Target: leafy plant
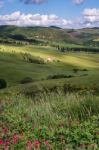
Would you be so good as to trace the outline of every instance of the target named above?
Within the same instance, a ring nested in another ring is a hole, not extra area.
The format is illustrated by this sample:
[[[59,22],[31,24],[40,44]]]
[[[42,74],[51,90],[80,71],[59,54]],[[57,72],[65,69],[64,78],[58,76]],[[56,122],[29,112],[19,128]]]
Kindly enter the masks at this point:
[[[6,88],[7,86],[7,81],[6,83],[5,79],[0,79],[0,89]]]

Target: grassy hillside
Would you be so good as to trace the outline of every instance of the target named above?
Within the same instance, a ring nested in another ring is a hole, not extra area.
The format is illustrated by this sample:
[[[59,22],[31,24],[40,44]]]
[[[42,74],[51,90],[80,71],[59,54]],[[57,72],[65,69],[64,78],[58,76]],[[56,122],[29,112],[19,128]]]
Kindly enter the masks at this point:
[[[97,28],[93,29],[65,30],[55,27],[44,28],[38,27],[23,28],[12,26],[0,26],[0,89],[0,150],[98,150],[99,148],[99,75],[99,39],[98,35],[99,29]]]
[[[90,88],[91,87],[99,87],[99,54],[94,54],[90,53],[80,52],[72,53],[74,52],[68,53],[62,53],[51,47],[33,46],[13,46],[1,45],[0,48],[0,70],[1,70],[0,74],[0,78],[4,78],[7,81],[8,87],[18,86],[18,89],[25,89],[27,92],[29,88],[30,89],[35,91],[37,89],[33,88],[36,86],[39,90],[40,85],[42,87],[52,88],[54,86],[62,86],[65,84],[70,84],[74,86],[77,85],[77,86]],[[28,77],[33,79],[32,80],[31,84],[26,84],[22,85],[21,82],[24,79]]]
[[[0,41],[3,42],[18,42],[32,43],[43,43],[49,44],[47,43],[52,44],[53,40],[55,42],[59,42],[61,45],[61,43],[65,44],[69,43],[78,44],[87,44],[85,45],[96,47],[94,46],[99,46],[99,43],[97,41],[93,41],[98,38],[99,38],[99,28],[91,28],[93,29],[88,28],[76,30],[72,29],[63,29],[55,27],[25,27],[7,26],[0,26],[0,37],[1,35]]]
[[[8,26],[1,26],[0,28],[0,32],[1,36],[5,39],[7,39],[15,41],[22,41],[33,42],[34,39],[48,41],[58,41],[62,42],[69,41],[69,37],[67,33],[68,32],[64,32],[60,30],[62,29],[53,28],[41,27],[24,27],[20,28],[22,27]],[[70,39],[71,41],[71,38]]]

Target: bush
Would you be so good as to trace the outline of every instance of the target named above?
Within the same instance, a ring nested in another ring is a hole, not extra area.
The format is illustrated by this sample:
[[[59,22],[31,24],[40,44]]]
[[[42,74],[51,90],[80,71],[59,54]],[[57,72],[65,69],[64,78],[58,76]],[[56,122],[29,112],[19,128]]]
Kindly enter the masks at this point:
[[[89,71],[86,69],[82,69],[82,71]]]
[[[73,71],[74,73],[78,73],[80,71],[89,71],[86,69],[82,69],[74,68]]]
[[[20,83],[23,84],[29,83],[33,82],[33,79],[30,77],[24,77],[26,78],[22,79]]]
[[[46,78],[49,79],[56,79],[67,78],[71,78],[75,76],[71,75],[67,75],[63,74],[58,74],[56,75],[51,75]]]
[[[7,87],[7,83],[4,79],[0,79],[0,89],[6,88]]]
[[[45,64],[44,60],[43,59],[39,57],[35,57],[28,53],[24,53],[26,54],[22,54],[23,58],[26,62],[38,64]]]
[[[75,73],[77,73],[79,70],[80,69],[74,68],[73,71]]]

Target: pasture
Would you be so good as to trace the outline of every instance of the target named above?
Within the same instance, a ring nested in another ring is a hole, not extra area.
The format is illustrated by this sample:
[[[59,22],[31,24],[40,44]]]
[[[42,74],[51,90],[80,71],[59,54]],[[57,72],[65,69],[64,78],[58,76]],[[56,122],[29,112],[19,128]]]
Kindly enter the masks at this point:
[[[98,53],[94,53],[76,52],[75,53],[71,52],[64,53],[60,52],[54,48],[50,47],[34,46],[14,46],[4,45],[0,45],[0,78],[3,78],[7,80],[9,86],[16,85],[18,85],[22,79],[26,77],[30,77],[33,78],[34,83],[35,82],[43,80],[43,82],[48,82],[50,81],[46,81],[47,77],[53,75],[57,75],[62,74],[66,75],[70,75],[73,77],[62,79],[64,78],[57,79],[60,81],[65,80],[65,82],[75,84],[92,85],[90,84],[97,85],[98,87],[99,79],[99,55]],[[32,59],[40,59],[45,62],[44,63],[32,62],[27,61],[29,60],[24,60],[24,54],[29,54]],[[51,81],[54,82],[54,81],[55,80]],[[77,71],[74,70],[76,69]]]

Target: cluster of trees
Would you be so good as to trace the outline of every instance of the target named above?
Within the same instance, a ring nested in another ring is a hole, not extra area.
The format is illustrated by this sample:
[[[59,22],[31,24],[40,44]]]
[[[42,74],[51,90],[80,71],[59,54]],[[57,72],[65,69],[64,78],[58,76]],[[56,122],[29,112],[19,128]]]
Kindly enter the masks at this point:
[[[20,35],[12,35],[14,36],[10,36],[7,38],[2,38],[4,37],[0,38],[0,43],[3,44],[12,44],[25,45],[33,44],[37,45],[41,45],[44,46],[42,45],[46,46],[48,43],[45,41],[34,39],[30,38],[26,38]]]
[[[84,45],[91,47],[99,47],[99,41],[91,41],[87,42],[84,42]]]
[[[30,44],[28,42],[18,41],[10,39],[0,39],[0,43],[3,44],[13,44],[17,45],[15,44],[21,45],[26,44],[24,45]]]
[[[59,46],[53,46],[56,47],[57,50],[61,52],[72,52],[70,51],[75,52],[83,51],[86,52],[99,52],[99,49],[97,48],[85,47],[87,48],[83,47],[71,47],[73,48],[61,46],[57,45]]]

